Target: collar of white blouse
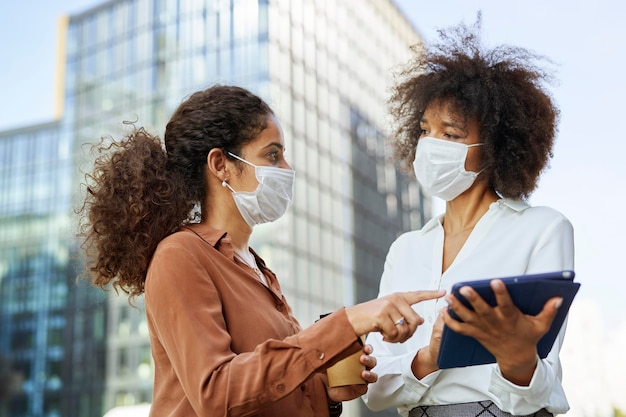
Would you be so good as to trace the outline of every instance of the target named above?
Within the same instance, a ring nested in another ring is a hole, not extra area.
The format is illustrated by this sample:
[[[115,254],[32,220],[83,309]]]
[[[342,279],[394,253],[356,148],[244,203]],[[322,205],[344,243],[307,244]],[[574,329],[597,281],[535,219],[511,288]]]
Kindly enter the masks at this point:
[[[235,257],[248,266],[257,274],[259,278],[263,283],[263,284],[267,286],[267,282],[266,278],[263,273],[258,266],[255,259],[254,255],[249,251],[242,252],[234,251]]]

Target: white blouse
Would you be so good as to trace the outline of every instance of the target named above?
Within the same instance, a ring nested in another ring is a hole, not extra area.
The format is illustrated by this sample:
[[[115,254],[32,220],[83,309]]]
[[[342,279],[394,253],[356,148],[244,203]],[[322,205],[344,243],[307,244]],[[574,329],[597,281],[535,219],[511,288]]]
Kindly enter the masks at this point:
[[[574,242],[572,224],[560,213],[548,207],[531,207],[519,200],[502,199],[494,203],[476,225],[452,265],[441,275],[444,233],[440,217],[432,219],[421,230],[404,233],[392,245],[388,253],[380,286],[379,296],[405,291],[443,289],[449,292],[454,282],[574,269]],[[411,363],[418,350],[429,344],[432,328],[440,309],[447,305],[444,299],[420,302],[412,307],[425,321],[410,339],[401,344],[383,342],[380,333],[371,333],[366,341],[373,346],[378,365],[372,370],[379,375],[378,383],[370,384],[367,394],[363,398],[368,407],[374,410],[396,407],[402,416],[407,416],[410,410],[419,405],[439,405],[491,400],[501,409],[514,415],[531,414],[544,407],[554,414],[566,413],[569,407],[561,382],[561,368],[559,355],[565,332],[564,324],[550,354],[539,362],[529,386],[517,386],[503,378],[496,364],[439,370],[419,380],[411,372]]]

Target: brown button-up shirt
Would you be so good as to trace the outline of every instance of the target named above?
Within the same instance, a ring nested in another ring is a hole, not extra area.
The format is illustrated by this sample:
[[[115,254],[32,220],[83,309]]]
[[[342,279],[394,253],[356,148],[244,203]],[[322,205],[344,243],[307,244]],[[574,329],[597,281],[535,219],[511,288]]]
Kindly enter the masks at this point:
[[[263,416],[271,417],[328,416],[327,397],[319,373],[337,360],[361,349],[343,308],[302,331],[293,315],[275,276],[258,256],[254,255],[268,282],[266,287],[251,268],[235,260],[230,238],[226,233],[201,224],[185,227],[161,241],[149,266],[145,287],[145,303],[155,370],[153,401],[150,415],[154,417]]]

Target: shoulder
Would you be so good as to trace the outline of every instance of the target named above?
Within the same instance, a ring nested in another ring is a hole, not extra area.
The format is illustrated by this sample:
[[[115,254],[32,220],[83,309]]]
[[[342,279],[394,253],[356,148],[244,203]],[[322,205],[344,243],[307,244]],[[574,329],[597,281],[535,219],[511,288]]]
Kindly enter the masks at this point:
[[[177,291],[183,281],[185,286],[205,285],[212,272],[216,272],[216,266],[219,262],[218,257],[219,252],[210,245],[199,236],[187,228],[183,228],[169,235],[159,243],[149,265],[146,278],[146,295],[157,292]]]
[[[532,206],[525,202],[518,200],[503,199],[498,202],[501,208],[505,208],[511,215],[517,216],[529,222],[538,222],[542,224],[558,223],[560,222],[569,224],[570,223],[566,216],[552,207],[544,206]]]
[[[205,268],[219,261],[220,255],[219,251],[212,242],[202,235],[187,227],[183,227],[163,239],[158,245],[155,251],[149,266],[149,272],[161,270],[175,270],[182,265],[195,265],[199,267]]]
[[[200,242],[201,244],[201,239],[193,233],[188,230],[183,228],[169,235],[160,241],[155,252],[155,256],[176,252],[180,250],[193,252],[195,246],[196,248]]]
[[[401,247],[413,244],[421,239],[424,234],[422,229],[418,230],[405,232],[398,236],[396,240],[392,243],[391,247]]]
[[[435,217],[429,221],[420,229],[406,232],[401,234],[392,244],[390,248],[390,252],[401,252],[407,250],[413,250],[423,245],[432,245],[432,240],[436,231],[440,224],[440,217]]]
[[[163,251],[174,250],[177,248],[183,248],[190,251],[199,250],[205,251],[208,246],[215,248],[221,243],[226,235],[226,232],[218,230],[202,224],[190,224],[182,227],[162,240],[157,247],[157,251]]]
[[[561,212],[553,208],[546,206],[531,206],[525,203],[523,207],[513,208],[505,202],[499,202],[499,209],[501,214],[498,216],[497,225],[502,235],[514,237],[520,245],[524,242],[534,242],[538,245],[542,245],[548,242],[573,242],[574,236],[574,230],[572,225],[568,218]]]

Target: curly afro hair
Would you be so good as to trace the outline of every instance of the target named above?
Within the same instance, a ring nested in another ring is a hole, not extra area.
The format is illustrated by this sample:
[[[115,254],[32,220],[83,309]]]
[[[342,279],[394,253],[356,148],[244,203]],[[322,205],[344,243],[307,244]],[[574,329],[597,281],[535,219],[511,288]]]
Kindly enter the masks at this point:
[[[478,122],[481,138],[484,143],[483,151],[485,166],[484,175],[488,176],[490,186],[502,197],[525,199],[535,190],[539,177],[551,157],[559,112],[548,92],[543,88],[542,83],[550,80],[549,73],[538,66],[537,61],[550,61],[523,48],[503,45],[492,49],[485,49],[481,44],[479,37],[481,14],[472,28],[462,24],[446,30],[439,30],[440,42],[431,47],[421,43],[413,47],[416,57],[405,66],[399,74],[400,80],[394,88],[389,102],[391,114],[396,122],[392,143],[395,157],[402,169],[409,172],[415,156],[416,146],[421,134],[420,122],[427,106],[435,101],[447,102],[464,118],[472,118]]]
[[[193,94],[181,104],[172,116],[165,130],[165,149],[158,137],[150,134],[142,128],[136,128],[121,141],[109,143],[103,139],[91,149],[96,155],[93,171],[86,175],[86,196],[79,211],[79,234],[86,257],[85,269],[93,284],[102,288],[110,284],[132,297],[142,294],[148,265],[159,242],[184,224],[198,220],[201,215],[196,208],[204,209],[206,190],[205,170],[208,152],[215,147],[238,154],[242,146],[251,141],[264,130],[273,111],[263,100],[245,89],[233,86],[214,86]]]

